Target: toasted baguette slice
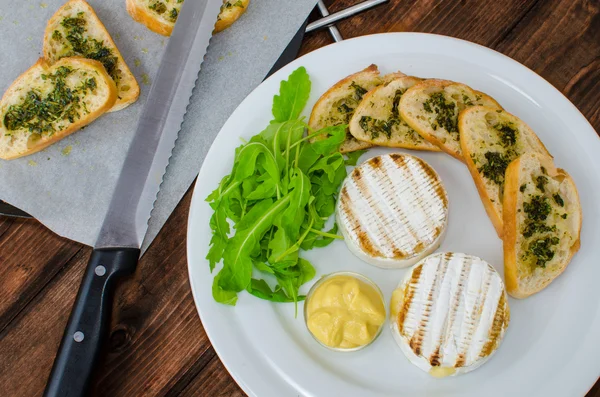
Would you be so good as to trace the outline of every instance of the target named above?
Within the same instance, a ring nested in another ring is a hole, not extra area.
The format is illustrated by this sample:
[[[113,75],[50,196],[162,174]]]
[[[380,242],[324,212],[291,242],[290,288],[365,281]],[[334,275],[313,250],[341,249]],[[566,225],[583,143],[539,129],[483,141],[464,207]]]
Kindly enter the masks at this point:
[[[496,108],[477,106],[468,108],[460,113],[458,126],[460,133],[460,142],[467,166],[473,178],[487,213],[493,224],[500,238],[503,234],[503,217],[502,213],[503,191],[506,168],[511,161],[523,154],[529,152],[540,153],[550,156],[543,144],[536,135],[523,121],[507,112]]]
[[[70,0],[59,9],[48,22],[44,37],[43,50],[44,56],[49,63],[54,63],[65,57],[79,56],[100,61],[116,83],[118,95],[117,101],[109,111],[121,110],[137,100],[140,92],[140,88],[134,76],[131,72],[110,35],[90,5],[83,0]]]
[[[349,123],[355,110],[366,93],[383,82],[377,66],[373,64],[361,71],[344,78],[329,89],[322,95],[313,107],[309,121],[309,125],[312,129],[317,130],[329,126]],[[344,153],[368,148],[373,146],[372,144],[358,140],[347,131],[345,142],[341,145],[340,152]]]
[[[183,1],[184,0],[127,0],[126,5],[127,11],[134,20],[145,25],[149,29],[159,34],[166,36],[170,36],[177,20]]]
[[[114,105],[117,97],[117,90],[114,82],[100,62],[83,58],[64,58],[51,66],[42,58],[18,78],[8,89],[0,102],[0,158],[9,160],[31,154],[41,150],[88,124],[107,111]]]
[[[374,145],[421,150],[440,151],[440,149],[423,138],[402,119],[399,113],[399,104],[401,97],[406,90],[422,80],[418,78],[404,75],[390,80],[383,84],[370,90],[364,97],[356,109],[349,125],[350,133],[357,139]],[[388,80],[388,75],[383,78]]]
[[[470,106],[481,105],[501,109],[501,107],[494,99],[463,84],[445,80],[430,79],[409,88],[402,97],[400,104],[400,113],[402,118],[416,131],[427,140],[452,156],[464,162],[460,144],[459,130],[457,125],[459,112]]]
[[[564,170],[555,167],[550,157],[534,153],[527,153],[514,160],[506,170],[504,202],[504,259],[505,279],[508,293],[515,298],[525,298],[542,290],[563,272],[580,246],[580,234],[582,219],[582,211],[577,190],[574,181]]]
[[[215,26],[215,32],[219,32],[226,29],[232,25],[236,21],[245,13],[249,4],[250,0],[224,0],[221,9],[220,13],[217,19]]]

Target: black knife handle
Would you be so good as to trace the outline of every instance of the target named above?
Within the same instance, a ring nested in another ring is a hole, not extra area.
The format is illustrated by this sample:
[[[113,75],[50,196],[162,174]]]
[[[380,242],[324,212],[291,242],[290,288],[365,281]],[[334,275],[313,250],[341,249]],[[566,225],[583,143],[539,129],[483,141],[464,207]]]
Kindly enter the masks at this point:
[[[120,248],[116,249],[102,249],[94,250],[88,264],[59,349],[44,393],[45,397],[80,397],[85,396],[92,380],[93,371],[100,355],[102,343],[105,339],[110,320],[113,293],[117,279],[134,271],[140,254],[140,249]]]

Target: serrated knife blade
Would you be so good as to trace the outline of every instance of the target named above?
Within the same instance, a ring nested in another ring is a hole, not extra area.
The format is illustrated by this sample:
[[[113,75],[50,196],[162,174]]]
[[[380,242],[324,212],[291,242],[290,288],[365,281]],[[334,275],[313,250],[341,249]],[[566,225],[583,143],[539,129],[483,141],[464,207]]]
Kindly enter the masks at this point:
[[[139,257],[141,245],[148,226],[148,221],[181,126],[206,53],[222,0],[188,0],[183,3],[177,23],[170,38],[144,107],[96,243],[87,267],[44,394],[48,397],[82,396],[87,394],[95,365],[98,360],[109,322],[112,295],[117,279],[134,271]]]

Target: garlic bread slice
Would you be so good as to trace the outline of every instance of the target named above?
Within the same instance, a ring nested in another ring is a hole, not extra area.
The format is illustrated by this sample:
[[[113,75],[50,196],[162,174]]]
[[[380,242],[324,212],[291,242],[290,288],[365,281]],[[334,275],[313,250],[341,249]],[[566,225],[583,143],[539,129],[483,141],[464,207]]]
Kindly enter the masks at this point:
[[[383,82],[378,69],[377,65],[371,65],[361,71],[344,78],[329,89],[321,96],[314,106],[311,113],[309,121],[309,126],[314,130],[318,130],[325,127],[350,123],[353,114],[366,93]],[[340,152],[344,153],[368,148],[374,145],[357,140],[348,130],[346,133],[346,140],[341,144]]]
[[[131,17],[137,22],[141,23],[154,32],[166,36],[170,36],[177,20],[184,0],[126,0],[126,8]]]
[[[505,176],[505,171],[510,162],[523,154],[531,152],[549,155],[545,147],[533,131],[519,118],[503,110],[495,108],[480,106],[475,106],[460,112],[458,127],[460,134],[460,141],[465,160],[476,186],[487,213],[493,224],[500,238],[503,234],[502,207]]]
[[[402,96],[400,103],[400,113],[402,118],[416,131],[427,140],[452,156],[464,162],[460,142],[460,138],[458,126],[458,116],[461,111],[468,107],[480,105],[501,109],[500,105],[492,98],[475,90],[464,84],[446,80],[429,79],[422,82],[408,89]]]
[[[563,272],[580,246],[580,235],[582,219],[582,211],[576,186],[571,177],[563,170],[555,167],[550,157],[536,153],[526,153],[512,162],[506,170],[506,176],[503,206],[504,230],[504,259],[505,279],[508,293],[515,298],[525,298],[542,290]]]
[[[137,100],[141,89],[110,35],[90,5],[85,0],[70,0],[57,11],[49,21],[45,30],[43,49],[44,56],[49,63],[54,63],[63,58],[77,56],[100,61],[116,84],[118,93],[117,101],[110,111],[121,110]]]
[[[408,89],[422,80],[416,77],[401,75],[395,75],[392,80],[387,76],[383,76],[387,82],[369,91],[357,107],[350,121],[349,128],[351,134],[358,140],[380,146],[421,150],[440,151],[440,149],[423,138],[401,118],[399,111],[400,98]]]
[[[219,32],[226,29],[232,25],[236,21],[245,13],[249,4],[250,0],[224,0],[221,9],[220,13],[217,18],[217,21],[215,25],[215,32]]]
[[[0,102],[0,158],[9,160],[31,154],[41,150],[88,124],[107,111],[114,105],[117,97],[117,90],[114,82],[100,62],[83,58],[64,58],[51,66],[42,58],[14,81],[5,93]]]

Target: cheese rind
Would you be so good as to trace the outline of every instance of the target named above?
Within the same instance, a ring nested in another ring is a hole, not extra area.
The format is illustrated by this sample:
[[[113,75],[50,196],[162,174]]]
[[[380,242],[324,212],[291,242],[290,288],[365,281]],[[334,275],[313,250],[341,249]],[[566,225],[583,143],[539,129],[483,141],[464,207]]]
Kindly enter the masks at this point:
[[[487,361],[500,345],[510,320],[508,301],[504,284],[500,276],[490,264],[477,257],[459,253],[439,253],[427,257],[412,268],[405,276],[394,293],[390,311],[390,322],[394,338],[407,358],[419,368],[435,377],[457,375],[469,372],[477,368]]]
[[[410,266],[431,253],[441,244],[447,224],[448,214],[448,200],[446,192],[438,175],[424,160],[410,155],[395,153],[372,158],[355,168],[343,183],[337,205],[337,221],[346,243],[351,252],[369,264],[384,268],[400,268]]]

